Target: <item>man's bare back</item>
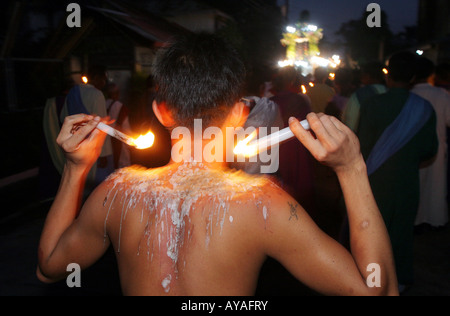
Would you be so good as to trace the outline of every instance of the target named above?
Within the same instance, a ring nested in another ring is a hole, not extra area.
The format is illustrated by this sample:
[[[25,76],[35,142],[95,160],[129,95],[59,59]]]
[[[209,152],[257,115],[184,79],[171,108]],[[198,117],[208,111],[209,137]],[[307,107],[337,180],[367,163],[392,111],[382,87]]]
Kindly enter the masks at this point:
[[[250,295],[254,293],[259,271],[265,259],[260,236],[266,230],[271,212],[271,203],[270,196],[281,189],[266,178],[246,175],[241,172],[209,169],[200,163],[173,164],[159,169],[126,168],[116,173],[106,181],[95,195],[93,205],[101,203],[104,215],[105,238],[109,238],[117,255],[123,289],[125,294],[172,295],[222,295],[233,294]]]

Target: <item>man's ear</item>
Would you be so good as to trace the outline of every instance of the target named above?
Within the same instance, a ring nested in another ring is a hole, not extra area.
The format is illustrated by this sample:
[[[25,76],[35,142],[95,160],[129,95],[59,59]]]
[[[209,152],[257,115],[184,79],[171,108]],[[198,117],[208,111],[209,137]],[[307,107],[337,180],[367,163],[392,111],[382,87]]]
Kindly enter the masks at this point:
[[[242,126],[244,125],[249,113],[248,114],[247,108],[243,102],[240,101],[236,103],[235,104],[232,109],[230,115],[230,120],[234,127],[235,126]]]
[[[175,122],[170,111],[169,111],[164,103],[160,104],[159,104],[155,101],[153,101],[152,107],[155,115],[161,124],[166,127],[171,127],[175,125]]]

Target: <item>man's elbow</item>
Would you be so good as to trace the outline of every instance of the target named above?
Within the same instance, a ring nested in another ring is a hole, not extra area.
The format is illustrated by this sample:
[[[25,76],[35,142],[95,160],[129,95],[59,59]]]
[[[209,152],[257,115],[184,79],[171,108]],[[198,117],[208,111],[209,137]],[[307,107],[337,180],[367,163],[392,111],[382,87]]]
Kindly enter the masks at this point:
[[[389,282],[391,283],[384,285],[386,286],[378,287],[368,288],[368,296],[399,296],[399,292],[397,283],[395,282]]]
[[[49,263],[48,265],[49,260],[48,256],[45,254],[41,247],[38,248],[38,253],[36,273],[38,280],[46,284],[49,284],[54,283],[58,281],[56,278],[52,277],[52,272],[51,274]]]
[[[51,284],[57,282],[53,280],[52,279],[45,276],[43,272],[42,274],[41,268],[38,266],[36,270],[36,275],[39,281],[40,281],[46,284]]]
[[[47,271],[41,265],[38,265],[36,271],[36,275],[39,281],[40,281],[46,284],[52,284],[60,281],[64,278],[60,277],[51,276],[53,275]]]

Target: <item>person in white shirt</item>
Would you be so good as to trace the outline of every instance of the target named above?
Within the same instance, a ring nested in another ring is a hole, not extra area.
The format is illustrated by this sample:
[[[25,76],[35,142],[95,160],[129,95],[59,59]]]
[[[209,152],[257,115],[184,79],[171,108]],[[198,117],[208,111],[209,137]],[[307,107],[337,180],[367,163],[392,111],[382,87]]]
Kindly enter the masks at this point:
[[[114,83],[109,83],[106,89],[107,98],[106,103],[106,107],[108,115],[110,119],[115,121],[112,126],[122,132],[128,135],[132,135],[132,132],[129,120],[129,111],[128,107],[123,104],[120,100],[120,91],[118,86]],[[121,168],[126,167],[131,165],[131,155],[129,147],[125,144],[119,141],[112,139],[112,143],[114,155],[115,168]]]
[[[439,142],[439,148],[437,157],[432,164],[425,167],[420,170],[420,179],[421,183],[419,208],[415,225],[428,224],[434,227],[439,227],[444,226],[448,223],[449,217],[447,199],[447,135],[446,130],[450,125],[450,95],[443,89],[434,86],[429,83],[434,71],[435,67],[432,61],[424,57],[422,57],[417,60],[415,85],[411,92],[423,97],[431,103],[437,114],[437,131]]]
[[[107,70],[106,66],[96,65],[92,65],[88,71],[88,83],[74,86],[68,94],[60,115],[60,122],[63,123],[67,117],[80,113],[96,115],[103,117],[107,116],[106,102],[105,97],[102,91],[105,87],[108,81]],[[105,141],[98,161],[94,165],[89,174],[86,187],[86,193],[94,188],[114,171],[114,163],[111,139],[108,135]]]

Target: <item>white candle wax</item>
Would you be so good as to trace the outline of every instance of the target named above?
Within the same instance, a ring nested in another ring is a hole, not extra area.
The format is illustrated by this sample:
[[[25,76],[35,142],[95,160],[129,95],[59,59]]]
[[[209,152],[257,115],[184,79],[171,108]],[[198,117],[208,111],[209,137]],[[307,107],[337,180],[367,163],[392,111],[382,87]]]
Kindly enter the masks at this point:
[[[289,126],[286,128],[281,130],[277,132],[261,138],[250,143],[248,146],[257,146],[259,152],[264,151],[273,146],[280,144],[280,143],[295,137]],[[310,126],[307,120],[299,122],[305,130],[310,130]]]
[[[133,138],[115,129],[110,126],[100,122],[96,128],[115,138],[129,145],[129,146],[136,147],[136,145]]]

